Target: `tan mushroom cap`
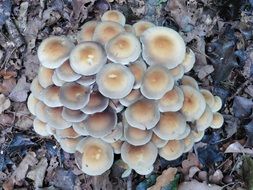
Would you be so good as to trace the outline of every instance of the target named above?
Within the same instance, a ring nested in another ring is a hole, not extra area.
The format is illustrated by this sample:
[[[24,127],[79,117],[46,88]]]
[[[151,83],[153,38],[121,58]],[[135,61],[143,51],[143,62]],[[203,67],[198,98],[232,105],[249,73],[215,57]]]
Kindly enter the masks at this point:
[[[97,21],[89,21],[87,22],[82,26],[80,31],[77,34],[77,39],[78,43],[80,43],[86,41],[92,41],[93,35],[96,27],[99,22]]]
[[[153,142],[156,146],[157,148],[161,148],[165,146],[167,144],[168,140],[164,140],[159,137],[154,133],[152,135],[151,142]]]
[[[76,132],[72,127],[68,127],[70,128],[62,129],[56,129],[56,135],[58,139],[61,138],[76,138],[80,136],[82,136]]]
[[[184,68],[181,64],[179,65],[174,68],[169,70],[170,75],[173,76],[174,80],[177,81],[183,77],[184,73]]]
[[[178,135],[183,133],[185,130],[186,126],[186,122],[185,118],[181,113],[177,112],[166,112],[162,114],[161,115],[160,119],[157,125],[153,128],[153,132],[159,137],[164,140],[171,140],[175,139]]]
[[[186,51],[185,57],[184,59],[182,63],[181,63],[184,68],[184,73],[186,73],[190,71],[193,67],[195,63],[195,55],[193,51],[189,48],[187,46]]]
[[[181,111],[186,118],[187,121],[190,121],[199,119],[204,112],[206,107],[206,103],[204,98],[202,94],[191,86],[182,85],[181,88],[184,94],[184,101],[183,106],[181,109]]]
[[[74,72],[70,65],[69,60],[66,60],[62,65],[55,70],[56,73],[58,78],[63,81],[70,82],[72,82],[77,80],[82,77],[78,74]]]
[[[187,152],[189,152],[192,148],[194,144],[195,140],[193,135],[192,134],[191,132],[187,137],[182,140],[182,141],[184,145],[184,153]]]
[[[73,82],[71,83],[66,83],[60,88],[60,92],[59,95],[61,103],[66,107],[73,110],[77,110],[82,108],[87,105],[90,97],[90,87],[85,87],[77,83]]]
[[[64,61],[68,59],[70,52],[74,47],[74,45],[67,37],[61,36],[52,36],[43,40],[38,49],[38,57],[41,64],[45,67],[50,69],[54,69],[58,67],[64,63]]]
[[[52,77],[52,80],[54,84],[55,85],[59,87],[63,85],[65,82],[66,84],[66,82],[60,79],[57,74],[55,70],[54,73]]]
[[[119,140],[120,140],[123,135],[123,126],[121,122],[117,124],[112,130],[109,134],[103,137],[102,136],[102,140],[103,140],[108,143],[113,143]]]
[[[221,114],[217,112],[213,114],[213,118],[212,122],[210,126],[211,128],[216,129],[221,128],[224,122],[224,118],[223,118],[222,114]]]
[[[149,66],[150,65],[159,64],[165,66],[169,69],[175,68],[178,65],[182,62],[185,56],[186,48],[184,41],[180,35],[179,34],[179,33],[172,29],[165,27],[153,27],[148,29],[144,32],[140,38],[142,45],[142,50],[143,48],[142,54],[143,58]]]
[[[167,112],[172,111],[174,112],[180,110],[182,108],[184,100],[184,96],[183,92],[179,87],[175,86],[174,85],[173,89],[165,93],[163,97],[162,98],[158,100],[158,107],[161,112]]]
[[[84,121],[78,122],[73,123],[72,126],[74,130],[75,131],[79,134],[83,136],[88,136],[90,135],[88,131],[87,130],[87,125],[85,119]]]
[[[133,89],[128,95],[121,99],[119,99],[120,103],[124,106],[128,107],[129,106],[137,101],[142,98],[142,95],[139,89]]]
[[[86,120],[86,128],[91,137],[99,138],[103,137],[109,134],[111,134],[110,133],[116,125],[117,123],[117,117],[116,113],[112,108],[108,107],[107,109],[102,112],[98,112],[92,115],[88,116],[88,117]]]
[[[177,140],[181,140],[187,137],[190,133],[192,131],[189,125],[187,123],[184,131],[185,132],[178,134],[178,136],[174,139]]]
[[[174,85],[174,81],[172,77],[169,73],[169,69],[161,65],[151,65],[146,71],[143,78],[142,85],[140,89],[143,96],[149,99],[159,99],[163,97],[166,92],[171,90],[172,89]]]
[[[134,24],[133,25],[134,31],[137,37],[139,37],[148,29],[152,27],[154,27],[156,26],[152,23],[147,21],[141,20],[139,21]]]
[[[95,83],[96,79],[96,75],[93,75],[89,76],[82,76],[80,79],[79,78],[76,82],[84,86],[89,86]]]
[[[109,21],[105,21],[100,23],[96,26],[93,37],[93,41],[96,41],[103,45],[104,45],[114,37],[120,33],[125,31],[124,27],[120,24],[115,22]]]
[[[119,140],[115,142],[110,144],[112,147],[115,154],[121,154],[121,147],[124,142],[124,141]]]
[[[135,34],[135,31],[132,25],[128,24],[125,24],[124,28],[126,32]]]
[[[190,86],[196,89],[197,90],[199,90],[199,87],[197,81],[192,77],[185,75],[184,75],[181,80],[181,84],[184,85]]]
[[[133,87],[134,83],[134,77],[133,75],[127,67],[123,65],[114,63],[109,63],[104,66],[97,75],[96,80],[97,85],[99,90],[101,94],[112,99],[119,99],[124,97],[130,93]]]
[[[33,121],[33,128],[36,133],[42,136],[48,136],[51,135],[47,132],[46,128],[46,124],[47,123],[43,122],[37,118],[36,117]]]
[[[208,104],[210,108],[214,106],[215,101],[214,97],[211,92],[205,89],[200,89],[201,94],[203,95],[207,104],[207,106]]]
[[[39,102],[36,103],[35,108],[35,114],[37,118],[43,122],[45,122],[46,124],[47,120],[46,109],[47,107],[44,103],[39,101]]]
[[[42,98],[41,93],[44,88],[40,85],[38,78],[39,77],[35,77],[32,82],[30,88],[31,92],[33,93],[34,97],[40,100],[42,100]]]
[[[196,127],[198,131],[203,131],[208,128],[211,124],[213,119],[213,114],[211,109],[207,103],[206,106],[206,107],[204,112],[199,119],[196,120]]]
[[[133,127],[144,130],[148,129],[152,129],[158,122],[160,118],[160,113],[158,109],[157,103],[155,101],[146,99],[141,99],[139,100],[128,107],[126,108],[125,113],[125,118],[128,124],[132,126]]]
[[[120,12],[116,10],[108,10],[110,11],[106,11],[102,16],[101,19],[104,23],[104,21],[109,21],[116,22],[122,25],[123,26],[125,25],[126,19],[124,15]]]
[[[105,110],[109,104],[109,99],[105,97],[98,91],[94,91],[90,94],[90,98],[88,103],[85,107],[81,109],[84,113],[89,114],[93,114],[97,112],[101,112]]]
[[[121,157],[123,161],[127,163],[130,167],[131,168],[135,169],[136,168],[144,168],[150,166],[151,164],[152,166],[155,161],[156,160],[158,151],[155,145],[151,142],[141,146],[134,146],[126,142],[125,141],[121,147]]]
[[[145,63],[142,59],[139,59],[134,62],[128,65],[129,68],[133,74],[135,78],[135,80],[133,88],[135,89],[139,89],[141,86],[143,77],[146,71],[147,67]]]
[[[124,64],[125,65],[130,63],[128,62],[133,62],[137,60],[139,57],[141,53],[141,45],[139,41],[135,35],[131,33],[123,32],[114,37],[106,44],[105,48],[107,55],[108,59],[112,61],[112,62]]]
[[[93,176],[100,175],[109,169],[112,165],[114,160],[114,156],[112,147],[107,143],[103,142],[102,140],[91,137],[87,137],[79,142],[77,146],[77,152],[78,150],[81,154],[82,152],[81,165],[81,170],[86,174]]]
[[[43,97],[43,104],[44,102],[47,106],[52,107],[59,107],[63,105],[61,101],[60,100],[59,94],[60,92],[60,87],[53,85],[52,85],[48,87],[43,90],[41,94]]]
[[[72,110],[65,107],[63,107],[62,114],[63,119],[69,122],[80,122],[86,119],[87,117],[88,116],[81,111],[79,110]]]
[[[88,76],[93,75],[99,72],[99,70],[103,67],[107,60],[106,54],[104,48],[98,43],[90,41],[86,42],[83,42],[77,45],[72,51],[70,55],[70,65],[74,72],[78,73],[76,74],[86,75]]]
[[[54,71],[53,69],[49,69],[43,66],[40,66],[38,73],[38,80],[40,84],[43,88],[45,88],[53,84],[52,78]]]
[[[192,135],[194,138],[194,142],[197,142],[202,141],[200,140],[204,137],[205,131],[197,131],[191,130]]]
[[[159,150],[159,155],[163,158],[169,161],[174,160],[178,158],[183,154],[184,150],[184,143],[182,141],[176,140],[170,140],[172,141],[168,141],[168,142],[165,146],[160,149]]]
[[[138,167],[134,168],[135,172],[139,174],[140,175],[147,175],[151,173],[154,169],[153,165],[149,166],[141,167],[136,166]]]
[[[59,141],[60,144],[62,149],[66,152],[69,153],[75,153],[77,144],[84,138],[80,137],[77,137],[79,138],[60,138]]]
[[[47,107],[46,110],[47,121],[48,125],[49,125],[54,128],[57,129],[65,129],[71,127],[71,123],[66,121],[63,119],[61,113],[62,115],[62,109],[64,108],[60,107],[54,108]]]
[[[38,99],[34,97],[33,93],[31,93],[28,98],[27,103],[28,110],[34,115],[35,115],[35,105],[40,101]]]
[[[125,107],[120,103],[118,99],[110,99],[109,102],[109,106],[114,110],[115,110],[116,113],[120,113]]]
[[[216,112],[220,110],[222,107],[222,101],[220,97],[218,96],[214,96],[214,104],[215,105],[211,106],[212,112]]]

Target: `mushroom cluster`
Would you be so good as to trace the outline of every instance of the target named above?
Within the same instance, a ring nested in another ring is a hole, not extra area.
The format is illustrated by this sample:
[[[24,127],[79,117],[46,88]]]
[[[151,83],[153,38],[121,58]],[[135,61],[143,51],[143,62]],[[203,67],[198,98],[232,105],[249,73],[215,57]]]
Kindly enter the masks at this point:
[[[193,68],[195,61],[195,56],[192,50],[186,46],[181,36],[175,30],[165,27],[156,26],[152,23],[142,20],[132,25],[125,24],[126,20],[121,12],[111,9],[103,14],[100,21],[90,21],[85,23],[77,35],[77,43],[64,36],[52,36],[42,41],[38,49],[38,55],[40,66],[37,77],[31,83],[31,93],[28,99],[28,108],[35,117],[33,124],[34,131],[43,136],[53,135],[64,151],[75,154],[76,162],[79,168],[88,175],[100,175],[110,168],[114,161],[114,154],[120,154],[122,159],[126,163],[139,174],[145,175],[152,172],[154,163],[158,155],[167,160],[173,160],[192,149],[195,142],[200,141],[208,127],[216,129],[221,127],[223,123],[223,118],[219,111],[222,105],[221,99],[217,96],[212,95],[210,91],[200,88],[196,80],[185,74]]]

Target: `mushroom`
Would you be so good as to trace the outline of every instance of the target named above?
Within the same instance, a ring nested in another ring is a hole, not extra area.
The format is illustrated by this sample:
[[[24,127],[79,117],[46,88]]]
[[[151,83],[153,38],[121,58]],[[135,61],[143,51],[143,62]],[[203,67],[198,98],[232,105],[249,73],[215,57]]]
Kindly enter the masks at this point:
[[[124,97],[130,93],[133,87],[134,83],[134,77],[133,75],[127,67],[123,65],[114,63],[109,63],[104,66],[97,75],[96,78],[96,82],[98,86],[98,88],[101,94],[112,99],[119,99]]]
[[[179,65],[174,68],[169,70],[170,75],[173,76],[174,80],[177,81],[183,77],[184,75],[184,68],[181,64]]]
[[[66,152],[69,153],[75,153],[77,144],[83,139],[83,137],[79,137],[77,138],[60,138],[59,141],[60,144],[62,149]]]
[[[40,85],[38,78],[39,77],[35,77],[32,82],[30,88],[31,92],[32,92],[34,97],[40,100],[42,100],[41,93],[44,88]]]
[[[168,141],[168,143],[163,147],[159,149],[159,155],[163,158],[169,161],[174,160],[178,158],[183,154],[184,150],[184,143],[182,141],[176,140],[170,140],[172,141]]]
[[[125,32],[123,32],[112,38],[111,40],[106,43],[105,48],[108,59],[115,63],[120,63],[124,65],[129,64],[129,62],[133,62],[137,60],[141,53],[141,45],[139,41],[134,34]]]
[[[78,122],[73,123],[72,126],[74,130],[75,131],[79,134],[83,136],[88,136],[90,135],[88,131],[87,130],[87,125],[85,119],[84,121]]]
[[[123,143],[123,141],[119,140],[110,144],[112,147],[115,154],[121,154],[121,147]]]
[[[119,123],[115,126],[109,134],[101,138],[103,140],[108,143],[114,143],[119,140],[120,140],[120,139],[123,135],[123,126],[121,122]]]
[[[37,118],[36,117],[33,121],[33,128],[36,133],[42,136],[48,136],[51,135],[47,132],[46,127],[46,123],[42,121]]]
[[[190,86],[196,89],[197,90],[199,90],[199,87],[197,81],[193,78],[189,76],[185,75],[184,75],[181,80],[181,84],[184,85]]]
[[[80,122],[86,119],[87,118],[87,114],[84,114],[82,111],[78,110],[72,110],[65,107],[63,107],[62,111],[62,115],[63,119],[69,122]]]
[[[52,86],[49,86],[42,91],[41,94],[44,105],[45,104],[49,107],[59,107],[63,105],[61,101],[60,100],[59,94],[60,92],[60,87],[54,85],[50,85]]]
[[[62,36],[52,36],[43,40],[38,49],[38,58],[41,64],[45,67],[50,69],[54,69],[58,67],[64,63],[68,58],[71,50],[74,48],[74,44],[66,37]]]
[[[133,28],[135,33],[137,37],[139,37],[148,29],[152,27],[154,27],[156,26],[152,23],[147,21],[141,20],[139,21],[134,24],[133,23]]]
[[[62,81],[68,82],[72,82],[77,80],[82,77],[81,76],[81,75],[74,72],[70,65],[69,60],[66,60],[61,66],[56,69],[55,70],[57,77]]]
[[[45,123],[47,122],[47,118],[46,111],[47,106],[42,102],[41,103],[40,101],[36,103],[35,108],[35,114],[38,119]]]
[[[27,103],[28,110],[34,115],[35,115],[35,105],[40,101],[38,99],[34,97],[33,93],[31,93],[28,98]]]
[[[165,146],[167,144],[168,140],[164,140],[159,137],[154,133],[152,135],[151,142],[153,142],[156,146],[157,148],[161,148]]]
[[[120,113],[125,107],[122,105],[118,99],[110,99],[109,104],[110,107],[114,110],[115,110],[116,113]]]
[[[214,103],[212,107],[211,105],[212,112],[216,112],[220,110],[222,106],[222,101],[220,97],[218,96],[214,96]]]
[[[208,106],[210,106],[210,108],[214,106],[215,101],[214,97],[211,92],[205,89],[200,89],[201,94],[203,95]]]
[[[89,86],[95,83],[96,79],[96,75],[93,75],[89,76],[82,76],[80,79],[79,78],[76,82],[84,86]]]
[[[189,152],[192,148],[194,144],[195,140],[194,141],[194,137],[191,132],[190,134],[189,132],[189,134],[186,138],[185,137],[182,141],[184,145],[184,153]]]
[[[185,56],[186,48],[185,44],[182,38],[179,34],[179,33],[172,29],[164,27],[153,27],[148,29],[144,32],[140,38],[140,40],[142,44],[142,50],[143,48],[142,54],[143,58],[149,66],[150,65],[159,64],[165,66],[169,69],[175,68],[178,65],[182,62]]]
[[[116,10],[108,10],[110,11],[106,11],[102,16],[101,19],[104,23],[104,21],[109,21],[116,22],[122,25],[123,26],[125,25],[126,19],[124,15],[120,12]]]
[[[191,130],[192,135],[194,138],[194,142],[199,142],[203,137],[205,133],[205,131],[199,131]]]
[[[213,119],[210,125],[211,128],[216,129],[221,128],[224,122],[224,118],[223,118],[222,114],[218,113],[220,112],[215,112],[213,115]]]
[[[193,67],[195,63],[195,55],[193,51],[189,48],[187,46],[186,51],[186,52],[183,62],[181,64],[184,68],[184,73],[186,73],[190,71]]]
[[[129,64],[128,66],[129,68],[133,74],[135,78],[135,80],[133,88],[135,89],[139,89],[141,86],[144,74],[145,74],[147,67],[144,61],[140,58],[134,62]]]
[[[153,165],[149,166],[141,167],[136,166],[138,167],[134,168],[134,169],[136,172],[137,173],[140,175],[147,175],[151,173],[154,169]]]
[[[43,88],[47,88],[49,86],[53,84],[52,78],[54,70],[53,69],[49,69],[45,67],[41,66],[40,67],[38,73],[38,80],[40,84]]]
[[[177,135],[178,136],[174,139],[177,140],[181,140],[187,137],[190,133],[192,131],[189,125],[187,123],[184,131],[184,132]]]
[[[70,60],[70,65],[74,72],[78,74],[89,76],[98,73],[101,68],[103,67],[107,60],[105,51],[103,47],[99,44],[95,42],[90,41],[88,42],[84,42],[77,45],[72,51],[69,58]]]
[[[127,122],[127,123],[133,127],[144,130],[148,129],[152,129],[158,122],[160,118],[160,113],[156,102],[152,100],[150,100],[143,98],[132,104],[128,107],[126,108],[125,113],[124,115]]]
[[[136,102],[137,101],[142,98],[142,97],[141,93],[139,89],[133,89],[128,95],[121,99],[119,99],[119,101],[122,105],[127,107]]]
[[[63,138],[76,138],[80,136],[82,136],[76,132],[72,127],[68,127],[70,128],[60,129],[56,129],[56,134],[54,135],[58,138],[56,139]]]
[[[196,120],[196,127],[198,131],[203,131],[208,128],[211,124],[213,119],[213,114],[211,109],[207,103],[206,106],[206,107],[204,112],[199,119]]]
[[[128,24],[126,24],[125,23],[124,28],[126,32],[135,34],[135,31],[132,25]]]
[[[54,84],[55,85],[59,87],[63,85],[65,82],[66,81],[61,80],[56,73],[56,70],[55,70],[52,77],[52,80]]]
[[[174,81],[172,77],[169,73],[169,70],[165,67],[161,65],[152,65],[154,66],[150,66],[146,71],[144,75],[141,88],[140,88],[142,95],[149,99],[159,99],[163,97],[166,92],[171,90],[172,89],[174,85]]]
[[[85,23],[81,28],[81,29],[77,34],[77,41],[80,43],[86,41],[92,41],[92,40],[94,33],[95,29],[99,22],[97,21],[89,21]]]

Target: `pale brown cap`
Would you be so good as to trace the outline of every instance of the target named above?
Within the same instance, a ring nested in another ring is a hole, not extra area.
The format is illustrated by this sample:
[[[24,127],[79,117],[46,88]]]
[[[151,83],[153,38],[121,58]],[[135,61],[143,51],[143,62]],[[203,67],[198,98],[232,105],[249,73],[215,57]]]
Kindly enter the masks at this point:
[[[125,25],[126,19],[124,15],[119,11],[115,10],[108,10],[110,11],[106,11],[102,16],[101,19],[104,23],[104,21],[109,21],[116,22],[122,25],[123,26]]]
[[[86,114],[79,110],[72,110],[65,107],[63,107],[62,114],[63,119],[69,122],[80,122],[86,119],[87,118],[87,114]]]
[[[220,110],[222,107],[222,101],[220,97],[218,96],[214,96],[214,102],[213,106],[210,106],[212,110],[212,112],[216,112]]]
[[[33,93],[31,93],[28,98],[27,103],[28,110],[34,115],[35,115],[35,105],[40,101],[38,99],[34,97]]]
[[[83,136],[88,136],[90,135],[88,131],[87,130],[87,125],[85,119],[84,121],[78,122],[73,123],[73,124],[72,126],[75,131],[79,134]]]
[[[218,112],[217,112],[213,114],[213,118],[212,122],[210,126],[211,128],[216,129],[221,128],[224,122],[224,118],[223,118],[222,114],[221,114]]]
[[[79,79],[76,81],[78,83],[84,86],[89,86],[95,83],[96,79],[96,75],[92,75],[88,76],[83,76]]]
[[[72,127],[68,127],[70,128],[62,129],[56,129],[56,133],[57,139],[62,138],[76,138],[80,136],[82,136],[76,132]]]
[[[182,63],[181,64],[184,68],[184,72],[186,73],[190,71],[193,67],[195,63],[195,59],[196,60],[194,52],[189,48],[187,46],[186,51],[185,57]]]
[[[152,164],[151,166],[140,167],[136,166],[138,167],[134,168],[135,172],[139,174],[140,175],[147,175],[151,173],[152,171],[153,173],[154,167]]]
[[[184,145],[184,153],[189,152],[192,148],[194,144],[195,140],[194,141],[194,137],[191,132],[187,137],[182,140],[182,141]]]
[[[111,145],[115,154],[121,154],[121,147],[124,142],[124,141],[119,140],[113,143],[111,143]]]
[[[123,135],[123,126],[121,122],[117,124],[112,130],[109,134],[103,137],[102,136],[102,140],[103,140],[108,143],[113,143],[119,140],[120,140]]]
[[[53,85],[52,85],[48,87],[43,90],[41,94],[43,99],[43,104],[44,102],[47,106],[52,107],[59,107],[63,105],[61,101],[60,100],[59,95],[60,91],[60,87]]]
[[[181,140],[187,137],[190,133],[192,131],[190,126],[187,124],[186,125],[184,132],[179,134],[178,135],[175,139],[176,140]]]
[[[133,25],[134,31],[137,37],[140,37],[143,33],[144,32],[148,29],[152,27],[154,27],[156,26],[152,23],[147,21],[141,20],[139,21],[134,24]]]
[[[143,60],[144,59],[139,58],[139,59],[132,63],[128,65],[129,68],[133,74],[135,78],[135,80],[133,88],[135,89],[139,89],[141,86],[144,74],[145,74],[147,67],[147,66]]]
[[[41,121],[46,123],[47,121],[46,108],[48,107],[42,102],[40,101],[36,103],[35,108],[35,114],[38,119],[41,120]]]
[[[200,140],[204,137],[205,131],[199,131],[191,130],[192,135],[194,138],[194,142],[197,142],[202,141]]]
[[[52,78],[54,71],[53,69],[49,69],[43,66],[40,66],[38,73],[38,80],[40,84],[43,88],[45,88],[53,84]]]
[[[177,81],[183,77],[184,73],[184,67],[180,64],[174,68],[169,70],[170,75],[173,77],[175,81]]]
[[[215,100],[215,99],[211,92],[205,89],[200,89],[201,94],[204,96],[206,102],[209,106],[210,108],[214,106]]]
[[[77,39],[78,43],[80,43],[86,41],[92,41],[93,35],[96,27],[98,23],[101,23],[97,21],[89,21],[87,22],[83,25],[82,25],[81,29],[77,34]]]
[[[59,143],[61,146],[61,147],[65,152],[70,153],[75,153],[77,144],[83,139],[83,137],[80,137],[76,138],[61,138],[59,139]]]
[[[46,128],[46,124],[47,123],[43,122],[37,118],[36,117],[33,121],[33,128],[36,133],[42,136],[48,136],[51,135],[47,132]]]
[[[65,83],[67,83],[65,81],[61,80],[58,76],[56,72],[56,70],[55,70],[52,77],[52,80],[54,84],[55,85],[60,87],[61,86]]]
[[[168,141],[168,142],[165,146],[160,149],[159,150],[159,155],[163,158],[169,161],[174,160],[178,158],[183,154],[184,150],[184,143],[182,141],[174,140],[170,140],[172,141]]]
[[[40,85],[38,78],[39,77],[35,77],[32,82],[30,88],[31,92],[33,93],[34,97],[40,100],[42,100],[42,98],[41,93],[44,88]]]
[[[196,89],[197,90],[199,90],[199,87],[197,81],[192,77],[185,75],[184,75],[181,80],[181,84],[184,85],[190,86]]]
[[[119,100],[122,105],[127,107],[134,103],[143,97],[139,89],[133,89],[128,95],[121,99],[119,99]]]
[[[151,141],[155,144],[157,148],[161,148],[165,146],[167,144],[168,140],[164,140],[159,137],[154,133],[152,135]]]
[[[206,104],[206,107],[204,112],[199,119],[196,120],[196,127],[198,131],[203,131],[208,128],[211,124],[213,119],[213,115],[212,111],[209,106],[210,105]]]
[[[115,110],[116,113],[120,113],[125,107],[122,105],[118,99],[110,99],[109,102],[109,106],[114,110]]]
[[[128,24],[125,24],[124,28],[126,32],[135,34],[135,31],[132,25]]]

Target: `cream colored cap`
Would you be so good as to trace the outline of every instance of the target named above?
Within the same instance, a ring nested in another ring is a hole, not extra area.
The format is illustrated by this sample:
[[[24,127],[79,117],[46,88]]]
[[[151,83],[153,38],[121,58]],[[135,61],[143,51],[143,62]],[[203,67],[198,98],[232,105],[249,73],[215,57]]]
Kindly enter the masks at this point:
[[[69,122],[80,122],[86,119],[87,118],[87,114],[84,114],[82,111],[78,110],[72,110],[65,107],[63,107],[62,114],[63,119]]]
[[[222,107],[222,101],[220,97],[218,96],[214,96],[214,104],[215,105],[211,106],[212,112],[216,112],[220,110]]]
[[[45,123],[47,122],[47,118],[46,111],[47,106],[42,102],[41,103],[40,101],[36,103],[35,108],[35,114],[38,119]]]
[[[212,122],[210,126],[211,128],[216,129],[221,128],[224,122],[224,118],[223,118],[222,114],[221,114],[218,112],[217,112],[213,114],[213,118]]]
[[[34,97],[33,93],[31,93],[28,98],[27,103],[28,110],[34,115],[35,115],[35,105],[40,101],[38,99]]]
[[[189,48],[187,46],[186,51],[185,57],[182,63],[181,64],[184,68],[184,72],[186,73],[190,71],[193,67],[195,63],[195,59],[196,60],[194,52]]]
[[[179,65],[174,68],[169,70],[170,75],[174,78],[175,81],[177,81],[183,77],[184,75],[184,68],[181,64]]]
[[[61,101],[60,100],[59,95],[60,91],[60,87],[54,85],[50,85],[52,86],[49,86],[42,91],[41,95],[43,98],[43,104],[44,102],[47,106],[52,107],[59,107],[63,105]]]
[[[152,23],[147,21],[141,20],[139,21],[134,24],[133,25],[134,31],[137,37],[139,37],[148,29],[152,27],[154,27],[156,26]]]
[[[174,160],[178,158],[183,154],[184,150],[184,143],[182,141],[174,140],[170,140],[172,141],[168,141],[168,142],[165,146],[160,149],[159,150],[159,155],[163,158],[169,161]]]
[[[123,135],[123,126],[121,122],[117,124],[112,130],[109,134],[103,137],[102,136],[102,140],[103,140],[108,143],[113,143],[119,140],[120,140]]]
[[[86,41],[92,41],[92,40],[96,26],[101,22],[95,21],[89,21],[87,22],[82,26],[80,31],[77,34],[77,39],[78,43],[80,43]]]
[[[88,131],[87,130],[87,125],[85,119],[84,121],[78,122],[73,123],[73,124],[72,126],[75,131],[79,134],[83,136],[88,136],[90,135]]]
[[[196,127],[198,131],[203,131],[208,128],[211,124],[213,119],[213,115],[212,111],[209,106],[210,105],[206,104],[206,107],[204,112],[199,119],[196,120]]]
[[[55,85],[59,87],[63,85],[65,83],[67,83],[65,81],[61,80],[58,76],[56,72],[56,70],[55,70],[52,77],[52,80],[54,84]]]
[[[42,136],[48,136],[51,135],[47,132],[46,127],[46,123],[45,123],[41,121],[37,118],[35,118],[33,122],[33,128],[36,133]]]
[[[102,16],[101,19],[104,23],[104,21],[109,21],[116,22],[122,25],[123,26],[125,25],[126,19],[124,15],[120,12],[116,10],[108,10],[110,11],[106,11]]]
[[[128,95],[121,99],[119,99],[119,101],[122,105],[127,107],[134,103],[143,97],[139,89],[133,89]]]
[[[54,71],[53,69],[49,69],[43,66],[40,66],[38,73],[38,80],[40,84],[43,88],[45,88],[53,84],[52,78]]]
[[[64,138],[76,138],[80,136],[82,136],[76,132],[72,127],[68,127],[70,128],[62,129],[56,129],[56,133],[57,139]]]
[[[156,146],[157,148],[161,148],[165,146],[167,144],[168,140],[164,140],[159,137],[154,133],[152,135],[151,142],[153,142]]]
[[[210,108],[214,106],[215,101],[214,97],[211,92],[205,89],[200,89],[201,94],[204,96],[206,102],[209,106]]]
[[[135,89],[139,89],[141,86],[144,74],[145,74],[147,67],[144,61],[142,60],[144,59],[139,58],[139,59],[132,63],[128,65],[129,68],[133,74],[135,78],[135,80],[133,88]]]
[[[199,87],[197,81],[192,77],[185,75],[184,75],[181,80],[181,84],[184,85],[190,86],[196,89],[197,90],[199,90]]]
[[[79,137],[77,138],[60,138],[59,141],[60,144],[62,149],[66,152],[69,153],[75,153],[77,144],[83,139],[83,137]]]
[[[124,142],[124,141],[119,140],[115,142],[110,144],[112,147],[115,154],[121,154],[121,147]]]
[[[40,100],[42,100],[42,98],[41,93],[44,88],[40,85],[38,78],[39,77],[35,77],[32,82],[30,88],[31,92],[33,93],[34,97]]]

